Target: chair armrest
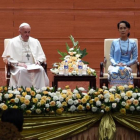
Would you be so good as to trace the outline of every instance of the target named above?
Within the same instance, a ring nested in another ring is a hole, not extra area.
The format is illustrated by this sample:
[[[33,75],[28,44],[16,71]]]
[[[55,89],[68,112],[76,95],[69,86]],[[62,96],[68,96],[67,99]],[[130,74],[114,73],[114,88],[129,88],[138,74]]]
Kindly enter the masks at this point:
[[[11,63],[9,62],[8,61],[6,65],[7,69],[7,78],[10,78],[10,75]]]
[[[140,65],[138,61],[137,64],[137,77],[140,77]]]
[[[103,73],[104,63],[102,61],[100,64],[100,77],[103,77]]]
[[[44,69],[47,75],[47,63],[43,62],[42,61],[41,65]]]

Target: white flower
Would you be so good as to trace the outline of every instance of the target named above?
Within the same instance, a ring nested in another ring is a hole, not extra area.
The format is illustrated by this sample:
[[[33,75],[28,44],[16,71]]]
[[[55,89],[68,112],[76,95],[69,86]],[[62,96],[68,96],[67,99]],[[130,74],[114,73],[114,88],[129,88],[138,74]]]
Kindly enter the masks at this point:
[[[97,101],[96,104],[96,106],[101,106],[101,101]]]
[[[119,103],[120,99],[118,98],[116,98],[115,101]]]
[[[76,71],[72,71],[72,74],[75,75],[78,73]]]
[[[59,97],[59,99],[61,102],[65,99],[63,97]]]
[[[65,60],[70,58],[70,55],[68,55],[64,57]]]
[[[132,93],[132,97],[135,98],[137,97],[137,93]]]
[[[137,106],[136,108],[139,112],[140,110],[140,106]]]
[[[140,96],[140,93],[137,93],[138,96]]]
[[[40,107],[41,105],[40,101],[39,103],[38,101],[37,106]]]
[[[51,90],[53,90],[53,87],[48,88]]]
[[[73,104],[73,100],[71,99],[69,99],[68,102],[69,105],[72,105]]]
[[[0,101],[2,101],[2,96],[0,96]]]
[[[0,97],[1,96],[4,94],[0,93]]]
[[[62,93],[67,93],[67,90],[62,90]]]
[[[86,93],[82,93],[83,96],[84,94],[84,96],[88,94]]]
[[[133,102],[134,98],[131,98],[130,101]]]
[[[107,92],[104,96],[104,98],[109,98],[110,96],[109,92],[108,94]]]
[[[22,109],[25,109],[26,107],[25,103],[24,105],[23,103],[21,106]]]
[[[14,91],[13,94],[20,95],[20,92],[18,91]]]
[[[86,90],[82,87],[77,88],[81,91],[85,91]]]
[[[112,108],[116,108],[117,104],[116,103],[112,103]]]
[[[111,88],[116,89],[116,86],[112,86]]]
[[[74,94],[78,93],[78,90],[74,89],[73,92]]]
[[[92,112],[96,112],[97,111],[97,107],[92,107]]]
[[[74,94],[72,95],[73,99],[76,99],[76,94]]]
[[[124,85],[124,88],[127,89],[129,88],[128,85]]]
[[[134,106],[130,106],[129,110],[130,108],[130,111],[134,111],[135,109],[135,107]]]
[[[42,91],[39,89],[34,90],[37,92],[35,93],[40,93]]]
[[[36,113],[39,114],[41,113],[41,110],[40,109],[36,109]]]
[[[78,104],[78,100],[74,100],[74,105],[77,105]]]
[[[101,110],[101,113],[104,113],[104,110]]]
[[[34,110],[35,106],[36,105],[32,105],[31,110]]]
[[[106,97],[104,100],[105,103],[108,103],[109,101],[108,97],[107,99]]]
[[[53,101],[59,100],[58,99],[58,97],[57,96],[53,96]]]
[[[36,94],[36,98],[39,99],[41,99],[41,95],[40,94]]]
[[[19,98],[15,98],[14,102],[15,100],[15,103],[17,103],[19,102]]]
[[[41,90],[44,91],[48,88],[46,87],[42,87]]]
[[[105,90],[108,88],[105,86],[101,87]]]
[[[115,92],[117,90],[113,88],[110,88],[109,91],[111,92]]]
[[[96,71],[94,69],[90,68],[91,72],[94,73]]]
[[[124,106],[126,105],[126,102],[122,101],[121,105]]]
[[[121,97],[124,97],[125,95],[125,93],[123,91],[121,94]]]
[[[45,107],[48,108],[49,108],[49,104],[45,104]]]
[[[14,93],[14,91],[10,90],[8,90],[8,93]]]
[[[5,93],[4,98],[8,99],[10,97],[8,96],[10,95],[6,94]]]
[[[78,59],[81,55],[82,54],[76,54],[76,56]]]
[[[62,107],[62,105],[60,101],[57,101],[56,104],[58,108]]]
[[[88,104],[87,102],[86,106],[90,106],[89,102]]]
[[[56,90],[60,91],[62,89],[60,87]]]
[[[69,111],[74,112],[76,109],[77,108],[73,105],[72,105],[69,110]]]
[[[74,49],[75,48],[70,48],[69,51],[73,51]]]
[[[2,103],[1,102],[0,107],[1,109],[3,105],[4,105],[6,104]]]
[[[61,95],[59,91],[56,91],[56,96],[60,97],[59,96]]]
[[[31,98],[31,96],[30,95],[26,95],[25,98],[26,99],[30,100]]]
[[[129,98],[126,96],[124,96],[124,100],[127,100]]]
[[[90,95],[94,93],[96,91],[94,89],[90,89],[89,92]]]
[[[138,99],[140,102],[140,97]]]

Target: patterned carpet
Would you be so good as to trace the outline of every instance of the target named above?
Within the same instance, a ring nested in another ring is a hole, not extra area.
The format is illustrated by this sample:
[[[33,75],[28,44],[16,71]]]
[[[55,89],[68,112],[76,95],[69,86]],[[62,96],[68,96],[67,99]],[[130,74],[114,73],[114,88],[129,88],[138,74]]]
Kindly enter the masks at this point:
[[[64,88],[66,85],[69,85],[71,89],[74,89],[77,85],[79,87],[83,87],[87,89],[89,85],[89,82],[71,82],[67,81],[69,82],[60,82],[58,83],[58,87]],[[6,84],[5,76],[5,72],[4,71],[0,71],[0,76],[1,74],[0,79],[0,86],[5,86]],[[47,72],[50,82],[49,86],[52,86],[53,76],[53,74],[48,70]],[[97,73],[96,86],[99,87],[99,69],[95,71],[97,71]]]

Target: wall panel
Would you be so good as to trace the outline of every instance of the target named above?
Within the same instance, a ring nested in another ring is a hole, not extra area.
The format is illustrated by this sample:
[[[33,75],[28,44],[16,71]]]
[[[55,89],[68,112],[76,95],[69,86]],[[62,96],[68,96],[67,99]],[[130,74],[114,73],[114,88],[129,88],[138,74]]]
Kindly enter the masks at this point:
[[[140,0],[106,0],[108,1],[100,0],[52,0],[27,0],[29,1],[21,0],[1,0],[0,3],[0,39],[0,55],[2,55],[3,49],[3,42],[4,38],[11,38],[18,35],[18,27],[22,22],[26,22],[30,24],[32,28],[31,32],[31,36],[39,39],[47,57],[48,68],[51,68],[54,62],[59,62],[60,55],[58,55],[57,50],[66,51],[66,41],[72,47],[69,37],[72,34],[79,43],[79,44],[82,49],[86,48],[88,53],[84,60],[89,62],[91,67],[95,68],[99,68],[100,63],[103,59],[103,51],[104,45],[103,43],[105,38],[118,38],[119,34],[117,30],[117,23],[121,20],[126,20],[130,22],[131,26],[131,38],[138,38],[140,43],[140,9],[139,11],[140,4]],[[0,69],[4,69],[4,64],[0,58]],[[140,54],[140,48],[139,51]]]

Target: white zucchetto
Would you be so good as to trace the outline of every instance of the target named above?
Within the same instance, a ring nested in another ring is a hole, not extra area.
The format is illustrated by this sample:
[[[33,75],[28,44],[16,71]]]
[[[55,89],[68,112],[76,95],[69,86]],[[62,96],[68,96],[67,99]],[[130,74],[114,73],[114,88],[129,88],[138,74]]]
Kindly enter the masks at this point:
[[[18,27],[20,28],[24,26],[29,26],[29,27],[31,26],[27,23],[23,23]]]

